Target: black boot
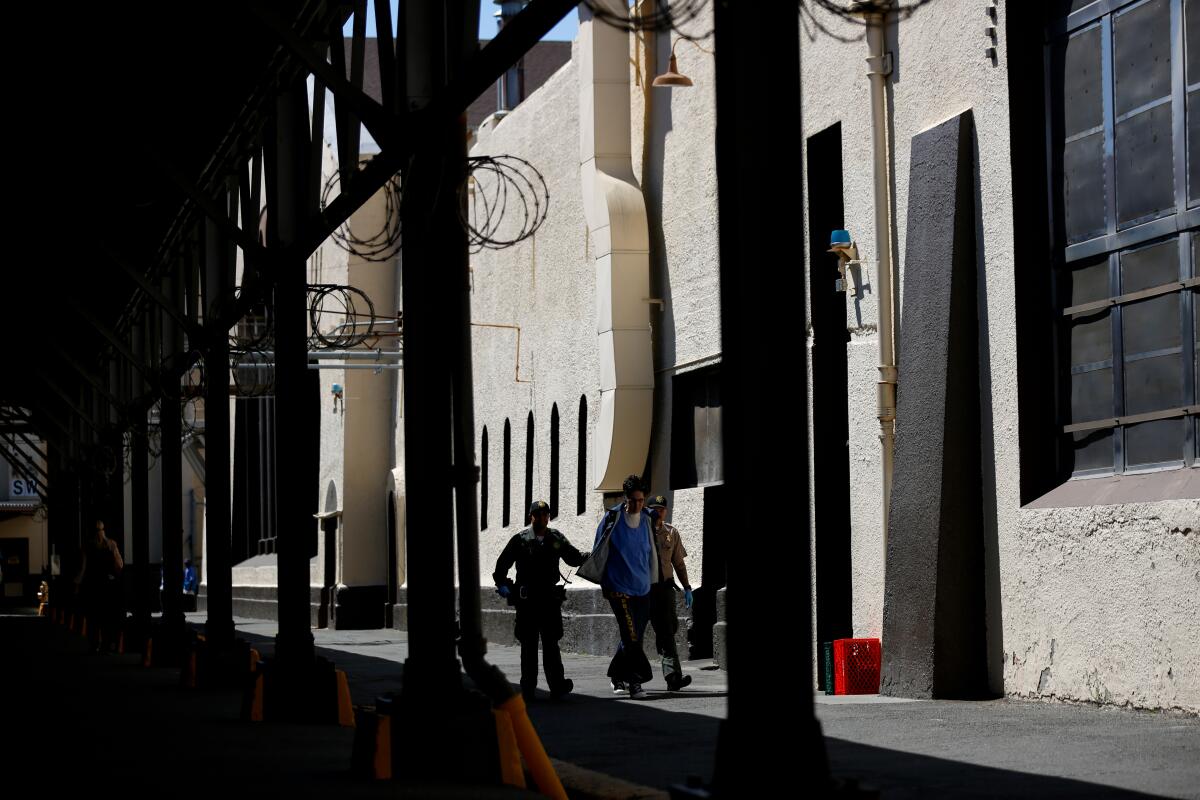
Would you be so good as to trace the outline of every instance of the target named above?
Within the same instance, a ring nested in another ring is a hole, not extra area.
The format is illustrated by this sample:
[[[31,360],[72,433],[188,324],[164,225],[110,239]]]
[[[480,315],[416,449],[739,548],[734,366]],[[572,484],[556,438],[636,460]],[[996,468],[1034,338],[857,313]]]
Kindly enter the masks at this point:
[[[691,676],[686,674],[677,680],[672,681],[668,683],[668,691],[678,691],[691,684],[692,680]]]

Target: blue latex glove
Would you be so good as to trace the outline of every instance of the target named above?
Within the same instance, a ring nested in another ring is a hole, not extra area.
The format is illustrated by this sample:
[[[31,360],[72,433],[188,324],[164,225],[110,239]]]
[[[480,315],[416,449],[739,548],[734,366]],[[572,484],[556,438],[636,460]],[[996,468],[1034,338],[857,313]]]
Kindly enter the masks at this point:
[[[501,585],[503,586],[498,587],[496,591],[502,597],[506,598],[510,595],[511,591],[510,587],[506,585]]]
[[[691,609],[693,602],[693,595],[691,589],[684,589],[684,595],[685,605],[687,609]]]

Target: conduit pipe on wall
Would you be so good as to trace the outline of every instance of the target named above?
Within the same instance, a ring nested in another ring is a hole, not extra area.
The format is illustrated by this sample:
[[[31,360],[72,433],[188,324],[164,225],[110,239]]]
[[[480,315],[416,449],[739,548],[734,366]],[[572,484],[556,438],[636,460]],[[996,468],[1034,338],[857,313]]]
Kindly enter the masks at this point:
[[[618,490],[625,476],[643,472],[649,450],[654,386],[649,309],[649,240],[645,200],[632,168],[629,62],[629,33],[612,25],[595,22],[588,11],[581,7],[579,37],[580,71],[580,138],[581,176],[585,217],[595,244],[596,306],[600,378],[600,410],[595,436],[593,486],[599,490]],[[628,15],[628,4],[620,0],[598,0],[612,15]]]
[[[890,186],[888,127],[889,115],[886,92],[887,81],[892,72],[891,54],[886,50],[886,21],[892,6],[891,0],[876,0],[857,4],[854,10],[863,16],[867,26],[866,35],[869,51],[867,60],[871,99],[873,157],[875,245],[878,263],[877,271],[880,362],[877,387],[878,413],[882,451],[882,527],[885,558],[892,484],[898,374],[895,348],[894,311],[896,304],[893,278],[892,235],[892,201]]]

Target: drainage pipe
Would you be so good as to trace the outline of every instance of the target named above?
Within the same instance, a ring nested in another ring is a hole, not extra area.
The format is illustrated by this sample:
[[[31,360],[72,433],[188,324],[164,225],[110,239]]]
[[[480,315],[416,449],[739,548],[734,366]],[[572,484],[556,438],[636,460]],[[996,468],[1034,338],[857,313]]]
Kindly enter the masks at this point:
[[[892,7],[890,0],[858,3],[853,9],[865,19],[869,55],[867,59],[871,96],[874,194],[874,222],[878,263],[877,272],[880,363],[877,387],[878,413],[882,451],[882,536],[885,558],[892,484],[898,374],[894,330],[895,289],[893,281],[892,232],[892,199],[890,191],[887,90],[887,81],[892,72],[892,57],[886,48],[886,21]]]

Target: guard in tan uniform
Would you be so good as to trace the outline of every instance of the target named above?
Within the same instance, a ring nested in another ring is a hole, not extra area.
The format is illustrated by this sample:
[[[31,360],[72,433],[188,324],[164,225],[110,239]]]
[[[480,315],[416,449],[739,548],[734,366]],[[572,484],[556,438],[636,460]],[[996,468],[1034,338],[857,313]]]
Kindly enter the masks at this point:
[[[691,609],[693,597],[684,562],[687,553],[677,529],[665,521],[668,510],[665,496],[659,495],[652,498],[647,506],[655,513],[655,545],[660,568],[660,580],[651,586],[651,620],[656,636],[656,648],[661,657],[662,671],[668,690],[676,691],[692,683],[692,676],[684,675],[681,668],[675,638],[679,625],[676,608],[676,588],[674,576],[677,572],[684,591],[685,606]]]

